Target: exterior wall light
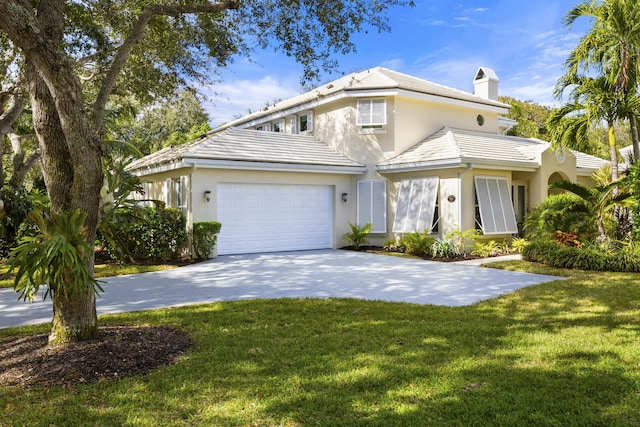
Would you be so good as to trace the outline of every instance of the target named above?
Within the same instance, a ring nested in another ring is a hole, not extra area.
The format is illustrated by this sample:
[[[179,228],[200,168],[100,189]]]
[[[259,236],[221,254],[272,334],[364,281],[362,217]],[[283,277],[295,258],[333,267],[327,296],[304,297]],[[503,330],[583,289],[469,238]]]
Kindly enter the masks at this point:
[[[342,193],[341,198],[344,203],[346,203],[348,199],[348,193]]]
[[[204,192],[204,199],[206,202],[210,202],[211,198],[211,191],[207,190],[205,191]]]

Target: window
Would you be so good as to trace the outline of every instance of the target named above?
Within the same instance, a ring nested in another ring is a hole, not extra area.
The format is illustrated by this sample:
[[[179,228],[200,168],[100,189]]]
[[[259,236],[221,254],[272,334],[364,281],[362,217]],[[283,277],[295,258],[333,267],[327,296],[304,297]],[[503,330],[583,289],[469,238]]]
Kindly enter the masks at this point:
[[[285,128],[285,124],[284,120],[280,120],[282,121],[275,122],[274,121],[272,130],[275,132],[280,132],[278,133],[284,132]]]
[[[270,131],[271,129],[271,125],[270,123],[266,123],[266,124],[261,125],[257,127],[256,126],[256,130],[265,131]]]
[[[438,212],[436,208],[439,178],[437,177],[429,177],[429,178],[406,180],[401,181],[396,208],[396,214],[393,226],[393,231],[402,233],[417,232],[422,232],[426,229],[433,231],[437,227],[438,219]]]
[[[295,115],[290,118],[290,133],[292,134],[296,134],[298,133],[297,118],[299,118]]]
[[[378,98],[374,99],[359,99],[357,102],[357,116],[356,123],[358,126],[369,127],[380,127],[387,124],[386,109],[386,100],[383,98]]]
[[[178,178],[170,178],[166,180],[165,184],[166,204],[168,207],[172,207],[180,209],[186,213],[187,207],[187,176],[182,176]]]
[[[386,222],[386,182],[382,180],[367,180],[358,182],[357,201],[357,223],[359,227],[369,222],[373,225],[372,233],[386,233],[387,229]]]
[[[311,111],[310,111],[303,114],[299,115],[298,120],[298,132],[300,133],[313,131],[313,115]]]
[[[512,202],[510,196],[510,190],[506,178],[479,177],[475,177],[475,181],[477,204],[477,215],[476,220],[485,234],[495,234],[518,233],[517,225]]]

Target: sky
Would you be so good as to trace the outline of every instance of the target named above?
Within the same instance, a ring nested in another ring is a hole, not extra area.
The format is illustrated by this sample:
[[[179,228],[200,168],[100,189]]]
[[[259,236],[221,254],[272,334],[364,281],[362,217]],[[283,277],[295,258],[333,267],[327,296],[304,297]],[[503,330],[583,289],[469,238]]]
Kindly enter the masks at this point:
[[[336,55],[339,65],[337,72],[323,75],[319,83],[325,83],[346,74],[380,66],[454,88],[473,92],[473,77],[480,66],[492,68],[499,76],[499,94],[548,106],[559,105],[553,97],[553,87],[564,71],[563,64],[570,52],[590,26],[590,21],[582,17],[570,28],[566,27],[563,20],[568,11],[581,2],[577,0],[539,0],[535,1],[511,0],[471,0],[467,1],[415,0],[416,7],[397,7],[386,11],[392,31],[379,33],[375,31],[354,35],[357,52],[347,55]],[[203,103],[210,116],[210,122],[214,127],[261,108],[268,103],[289,98],[303,92],[300,82],[303,67],[281,53],[269,49],[253,51],[249,59],[239,58],[221,72],[221,82],[200,89],[209,99]]]

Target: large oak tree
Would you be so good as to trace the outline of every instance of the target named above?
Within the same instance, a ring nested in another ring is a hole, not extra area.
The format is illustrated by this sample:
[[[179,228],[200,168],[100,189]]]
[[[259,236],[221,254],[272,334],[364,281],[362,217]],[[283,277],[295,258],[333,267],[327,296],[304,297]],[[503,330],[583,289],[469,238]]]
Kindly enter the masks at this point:
[[[238,54],[250,55],[252,48],[272,46],[304,65],[303,80],[314,80],[321,70],[335,68],[334,54],[354,51],[351,34],[367,29],[388,30],[385,12],[389,7],[412,4],[410,0],[296,0],[234,0],[211,2],[204,0],[3,0],[0,4],[0,35],[21,51],[33,115],[34,127],[39,141],[43,173],[51,202],[52,213],[85,213],[85,238],[92,245],[99,218],[100,190],[103,184],[101,161],[104,151],[104,121],[109,102],[114,96],[125,95],[149,99],[168,90],[176,90],[186,82],[205,80]],[[98,333],[94,285],[87,280],[86,286],[72,292],[63,287],[52,295],[54,311],[50,342],[60,344],[93,337]],[[70,289],[77,289],[75,278],[69,271],[64,278]],[[93,255],[85,256],[88,272],[93,273]]]

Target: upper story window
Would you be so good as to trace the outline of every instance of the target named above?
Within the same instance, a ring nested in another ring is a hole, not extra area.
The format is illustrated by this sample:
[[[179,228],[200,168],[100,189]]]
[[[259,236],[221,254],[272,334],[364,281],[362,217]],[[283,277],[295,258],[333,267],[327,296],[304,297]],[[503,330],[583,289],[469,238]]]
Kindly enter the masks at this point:
[[[257,127],[256,126],[256,130],[267,131],[271,131],[271,125],[270,123],[266,123],[266,124],[261,125]]]
[[[313,131],[313,111],[308,111],[299,115],[295,115],[291,116],[290,121],[290,133],[293,134],[309,132]]]
[[[284,132],[285,130],[285,124],[284,120],[280,120],[280,121],[275,122],[274,121],[272,130],[275,132]]]
[[[356,124],[363,127],[374,126],[383,126],[387,124],[386,103],[386,99],[382,98],[376,98],[372,99],[359,99],[357,102],[357,117]]]

